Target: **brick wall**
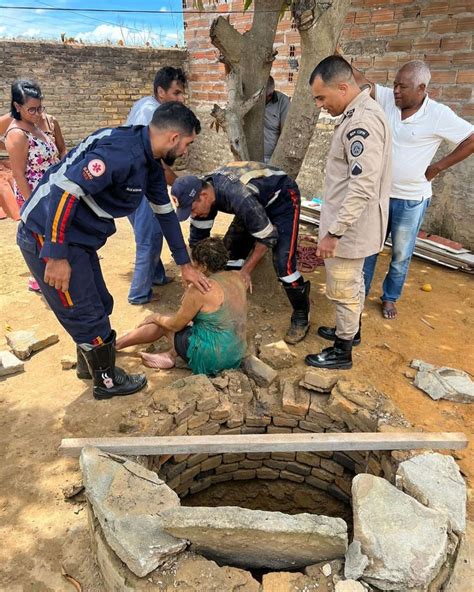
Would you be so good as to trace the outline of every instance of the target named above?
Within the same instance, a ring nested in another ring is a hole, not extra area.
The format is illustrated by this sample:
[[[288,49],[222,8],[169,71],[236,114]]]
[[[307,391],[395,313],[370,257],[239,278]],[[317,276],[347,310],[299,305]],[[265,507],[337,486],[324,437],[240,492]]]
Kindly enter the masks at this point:
[[[472,92],[474,77],[474,54],[473,47],[474,13],[472,0],[352,0],[341,39],[341,44],[346,57],[373,80],[390,86],[399,66],[412,59],[426,60],[433,72],[429,92],[430,96],[452,107],[457,114],[474,122],[474,102]],[[186,14],[192,7],[191,0],[183,0],[190,8],[184,8],[185,38],[189,54],[190,94],[191,105],[206,122],[212,103],[225,104],[226,96],[223,67],[217,60],[218,52],[209,41],[209,27],[216,14]],[[425,221],[425,228],[462,241],[474,249],[474,227],[470,222],[474,215],[474,201],[471,196],[474,177],[471,159],[452,168],[434,182],[435,195]],[[287,14],[279,25],[275,42],[278,55],[271,70],[278,89],[292,96],[298,74],[291,58],[300,59],[299,33],[292,28],[291,18]],[[316,195],[322,192],[325,162],[332,129],[323,120],[317,127],[298,179],[302,191],[308,195]],[[192,155],[195,168],[204,171],[231,158],[224,133],[217,134],[206,125]],[[250,27],[252,15],[231,14],[229,18],[241,33]],[[222,11],[242,9],[242,0],[237,0],[224,4],[217,0],[215,4],[205,4],[209,9]]]
[[[154,75],[159,68],[165,65],[183,66],[187,51],[180,49],[161,49],[68,45],[49,43],[35,43],[16,41],[1,41],[0,46],[0,115],[10,109],[10,86],[14,79],[20,77],[35,77],[40,84],[45,98],[44,102],[49,113],[57,117],[68,145],[72,146],[96,129],[108,126],[115,126],[124,123],[133,102],[146,95],[152,94]]]

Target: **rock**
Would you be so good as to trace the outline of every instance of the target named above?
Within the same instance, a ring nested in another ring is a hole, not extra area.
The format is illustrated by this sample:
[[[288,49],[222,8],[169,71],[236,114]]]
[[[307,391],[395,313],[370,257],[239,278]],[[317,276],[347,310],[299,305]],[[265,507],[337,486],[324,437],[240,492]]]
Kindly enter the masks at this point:
[[[337,582],[335,588],[335,592],[366,592],[366,588],[359,582],[352,579],[348,579]]]
[[[457,534],[465,531],[466,517],[467,491],[465,482],[460,473],[458,466],[453,457],[436,453],[419,455],[400,464],[397,473],[397,486],[427,507],[446,513],[451,527]]]
[[[279,374],[272,368],[255,356],[247,356],[242,363],[242,367],[247,376],[255,381],[258,386],[266,387],[271,385],[275,381]]]
[[[433,400],[445,399],[460,403],[470,403],[474,401],[474,383],[466,372],[460,370],[447,367],[436,367],[419,360],[412,360],[411,366],[418,369],[418,372],[413,383],[416,387],[428,394]]]
[[[186,541],[176,539],[162,530],[160,516],[163,511],[180,506],[179,498],[156,474],[137,464],[123,458],[110,455],[92,447],[86,447],[82,450],[80,461],[87,498],[91,504],[95,516],[98,520],[108,544],[133,573],[141,578],[186,548]]]
[[[319,392],[330,392],[338,380],[338,376],[336,372],[322,369],[308,369],[306,372],[300,384],[305,388]]]
[[[229,384],[229,377],[227,376],[217,376],[215,377],[210,379],[213,386],[221,390],[224,390]]]
[[[345,556],[344,575],[346,579],[358,580],[362,575],[369,562],[368,557],[361,552],[361,545],[359,541],[354,540],[349,546]]]
[[[287,344],[282,340],[261,346],[260,351],[259,358],[264,362],[276,370],[288,368],[294,365],[294,358]]]
[[[290,414],[304,417],[308,412],[310,404],[310,398],[309,393],[303,389],[298,388],[290,378],[283,381],[281,390],[282,392],[282,410],[285,412]]]
[[[69,355],[66,355],[61,358],[61,365],[63,370],[67,370],[76,368],[77,364],[77,358],[73,356]]]
[[[15,374],[24,371],[24,363],[8,350],[0,351],[0,376],[5,376]]]
[[[367,582],[383,590],[407,591],[413,589],[424,590],[435,577],[446,559],[448,543],[448,523],[446,515],[434,510],[427,508],[411,497],[400,491],[384,479],[367,474],[359,474],[352,481],[352,497],[354,524],[354,540],[360,541],[362,552],[369,557],[369,564],[365,569],[362,578]]]
[[[36,326],[29,330],[12,331],[5,335],[8,344],[11,348],[16,356],[22,360],[28,359],[32,353],[38,351],[58,342],[59,338],[57,334],[53,334],[48,332],[42,328]]]
[[[170,534],[190,541],[192,550],[218,562],[245,568],[249,567],[279,569],[298,568],[320,561],[341,557],[347,548],[347,526],[343,519],[305,514],[288,515],[277,512],[255,511],[238,507],[182,507],[171,509],[162,515],[164,529]]]
[[[472,592],[472,584],[474,581],[474,522],[468,520],[466,527],[466,533],[462,538],[450,579],[445,589],[445,592]]]
[[[333,579],[335,576],[339,577],[343,572],[343,562],[340,558],[329,562],[322,562],[315,564],[310,565],[305,567],[304,573],[312,578],[318,578],[319,576],[330,577],[323,574],[325,568],[328,572],[326,565],[330,567],[331,571],[330,575]]]
[[[328,563],[322,566],[322,573],[327,577],[329,577],[332,573],[332,569],[330,564]]]

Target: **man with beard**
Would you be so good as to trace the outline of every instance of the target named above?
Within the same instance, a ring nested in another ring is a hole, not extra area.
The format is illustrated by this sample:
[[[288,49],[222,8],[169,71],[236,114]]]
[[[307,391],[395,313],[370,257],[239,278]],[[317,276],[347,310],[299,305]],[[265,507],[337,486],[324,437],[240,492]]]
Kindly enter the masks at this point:
[[[146,385],[146,377],[142,375],[129,375],[115,365],[115,332],[111,328],[109,317],[112,311],[113,300],[107,289],[101,272],[97,251],[115,231],[114,218],[127,216],[137,208],[145,194],[159,221],[176,263],[180,266],[183,280],[192,283],[201,291],[209,290],[209,283],[205,276],[192,267],[177,218],[169,198],[161,159],[169,164],[184,153],[200,131],[200,123],[191,110],[178,102],[170,102],[156,110],[149,126],[132,126],[102,129],[92,134],[67,154],[61,162],[48,170],[22,209],[17,241],[27,264],[54,314],[78,346],[78,378],[93,378],[93,393],[96,400],[135,393]]]

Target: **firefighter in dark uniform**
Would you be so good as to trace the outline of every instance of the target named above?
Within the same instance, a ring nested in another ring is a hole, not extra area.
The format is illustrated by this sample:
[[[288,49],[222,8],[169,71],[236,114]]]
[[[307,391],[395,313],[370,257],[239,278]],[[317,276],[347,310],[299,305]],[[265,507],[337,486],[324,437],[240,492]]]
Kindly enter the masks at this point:
[[[203,292],[209,285],[205,277],[192,268],[177,218],[169,198],[161,159],[170,164],[184,153],[200,129],[200,122],[189,109],[180,103],[172,102],[157,108],[149,126],[128,126],[98,130],[72,149],[61,162],[48,170],[22,209],[17,241],[27,264],[38,283],[44,296],[55,315],[78,346],[78,377],[93,378],[93,395],[98,399],[135,393],[146,385],[146,375],[129,375],[115,365],[115,333],[111,328],[109,317],[113,307],[113,301],[102,276],[97,251],[116,230],[114,218],[127,216],[137,208],[145,193],[160,223],[176,263],[181,266],[183,279],[194,284]]]
[[[190,246],[209,236],[218,211],[236,214],[224,238],[224,242],[230,254],[228,269],[240,269],[246,283],[250,287],[250,275],[268,249],[272,249],[274,266],[279,280],[283,285],[293,309],[290,327],[285,337],[287,343],[293,344],[303,340],[309,328],[309,300],[310,282],[304,280],[296,266],[296,252],[299,226],[300,204],[300,194],[297,184],[284,172],[275,167],[260,162],[232,162],[202,177],[188,176],[178,178],[173,185],[171,192],[178,204],[177,214],[180,221],[190,217]]]

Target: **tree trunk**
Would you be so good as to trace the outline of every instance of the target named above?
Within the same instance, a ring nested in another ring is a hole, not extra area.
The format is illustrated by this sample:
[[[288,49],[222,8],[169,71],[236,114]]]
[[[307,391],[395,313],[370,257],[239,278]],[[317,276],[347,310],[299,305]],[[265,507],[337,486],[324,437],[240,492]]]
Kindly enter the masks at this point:
[[[299,172],[310,142],[320,112],[315,108],[309,84],[309,79],[313,70],[320,61],[333,53],[342,30],[346,14],[350,6],[350,0],[334,0],[330,2],[319,3],[309,0],[295,0],[292,7],[293,17],[297,23],[301,38],[301,62],[298,74],[298,80],[285,123],[276,148],[271,159],[271,163],[287,172],[292,178],[296,178]]]
[[[234,157],[238,160],[254,160],[261,161],[263,157],[263,125],[265,102],[264,98],[266,85],[274,57],[273,44],[278,23],[279,11],[282,5],[282,0],[255,0],[253,6],[254,12],[251,30],[242,34],[238,33],[226,18],[220,17],[213,21],[210,31],[211,42],[221,52],[220,61],[226,65],[228,96],[228,101],[225,110],[215,104],[211,114],[218,124],[227,132]]]

